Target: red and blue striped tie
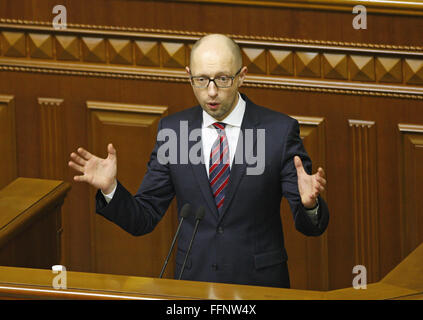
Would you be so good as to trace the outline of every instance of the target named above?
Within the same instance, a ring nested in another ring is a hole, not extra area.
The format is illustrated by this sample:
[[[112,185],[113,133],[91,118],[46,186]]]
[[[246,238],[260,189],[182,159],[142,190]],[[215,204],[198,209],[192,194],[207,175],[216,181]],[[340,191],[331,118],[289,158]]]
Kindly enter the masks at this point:
[[[228,183],[230,174],[230,164],[229,147],[228,142],[225,131],[225,124],[223,123],[217,122],[212,125],[217,129],[218,137],[212,147],[210,156],[209,175],[209,180],[210,184],[218,211],[220,213],[222,208],[225,197],[225,189]]]

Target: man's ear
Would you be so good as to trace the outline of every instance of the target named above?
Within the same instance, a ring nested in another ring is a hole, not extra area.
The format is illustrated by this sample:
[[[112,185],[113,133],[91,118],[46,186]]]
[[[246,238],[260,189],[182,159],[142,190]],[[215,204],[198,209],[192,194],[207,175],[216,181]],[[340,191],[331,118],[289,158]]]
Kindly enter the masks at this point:
[[[239,74],[239,79],[238,86],[241,86],[242,84],[245,79],[246,75],[248,71],[247,67],[245,65],[241,70]]]

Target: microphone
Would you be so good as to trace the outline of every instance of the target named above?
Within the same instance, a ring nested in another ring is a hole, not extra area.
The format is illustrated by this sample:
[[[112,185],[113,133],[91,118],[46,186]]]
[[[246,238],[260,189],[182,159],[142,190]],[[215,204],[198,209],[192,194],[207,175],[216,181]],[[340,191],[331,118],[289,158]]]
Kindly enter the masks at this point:
[[[198,226],[200,222],[203,218],[205,214],[205,210],[203,206],[199,207],[196,213],[195,220],[196,218],[196,224],[194,230],[189,246],[188,250],[186,254],[178,280],[180,280],[184,271],[186,262],[188,257],[191,250],[192,245],[196,234],[198,229]]]
[[[180,229],[183,222],[185,218],[189,217],[191,214],[191,206],[188,202],[182,207],[181,212],[181,219],[178,226],[170,248],[160,274],[158,278],[162,278],[163,274],[168,263],[169,259],[174,247],[176,241],[179,235]]]

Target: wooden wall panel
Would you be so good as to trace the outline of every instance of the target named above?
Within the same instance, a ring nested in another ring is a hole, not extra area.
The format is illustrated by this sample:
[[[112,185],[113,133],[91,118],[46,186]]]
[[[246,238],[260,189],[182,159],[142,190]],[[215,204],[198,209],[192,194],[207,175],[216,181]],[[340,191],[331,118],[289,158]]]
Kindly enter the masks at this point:
[[[402,257],[405,257],[421,243],[423,242],[423,201],[422,197],[423,185],[423,125],[399,124],[400,138],[400,154],[401,200],[401,251]]]
[[[133,28],[143,28],[150,31],[159,29],[164,33],[183,31],[188,35],[198,32],[213,32],[247,36],[255,35],[276,41],[283,39],[312,39],[317,42],[324,41],[398,45],[423,46],[421,34],[423,27],[421,2],[417,1],[408,1],[401,5],[402,1],[386,1],[372,4],[371,0],[365,4],[368,9],[367,30],[356,30],[352,28],[352,9],[354,1],[324,1],[316,6],[316,1],[241,1],[220,1],[227,3],[223,4],[216,1],[194,1],[183,3],[183,1],[143,0],[136,1],[120,0],[109,2],[102,0],[74,0],[66,4],[68,16],[67,25],[84,25],[95,30],[102,26],[111,26]],[[35,2],[31,0],[21,0],[19,1],[1,1],[0,6],[0,17],[4,18],[34,21],[42,21],[51,26],[53,18],[52,9],[57,4],[57,0],[47,0]],[[393,7],[398,6],[399,10],[382,10],[391,3]],[[341,8],[332,3],[342,3]]]
[[[38,105],[40,118],[40,122],[39,126],[40,130],[40,177],[46,179],[61,179],[65,176],[67,159],[65,153],[66,148],[65,141],[66,123],[64,117],[63,99],[38,97]],[[60,220],[60,228],[58,228],[58,247],[61,253],[65,252],[67,245],[67,235],[68,229],[67,225],[72,213],[68,203],[63,205],[61,212],[57,215]],[[62,264],[65,265],[65,256],[59,255]]]
[[[313,264],[318,265],[320,270],[325,270],[325,240],[327,244],[327,276],[330,289],[351,285],[352,268],[355,264],[354,259],[355,242],[354,237],[353,186],[350,150],[352,150],[348,119],[374,119],[378,126],[376,127],[378,155],[378,169],[383,173],[397,171],[399,150],[393,142],[398,131],[397,123],[399,119],[405,123],[410,123],[419,116],[420,105],[415,100],[338,95],[327,93],[301,93],[297,91],[242,88],[242,92],[255,102],[292,115],[306,115],[307,117],[324,118],[326,157],[325,161],[315,160],[320,158],[322,149],[315,144],[316,140],[321,141],[305,130],[307,126],[301,125],[302,135],[307,135],[304,140],[307,149],[313,160],[314,169],[321,163],[327,174],[328,184],[326,196],[331,212],[330,225],[323,239],[309,239],[295,243],[297,232],[292,229],[292,218],[290,212],[282,211],[287,221],[284,225],[289,258],[289,266],[292,271],[293,287],[326,287],[325,273],[317,272]],[[88,139],[91,135],[87,129],[86,104],[80,101],[85,98],[96,99],[110,97],[109,101],[127,101],[152,102],[152,104],[163,104],[170,102],[169,110],[175,112],[195,103],[194,97],[188,84],[165,82],[160,83],[144,81],[140,84],[136,81],[109,80],[71,76],[62,78],[61,85],[69,90],[61,91],[55,88],[56,76],[43,78],[44,87],[52,87],[50,96],[61,96],[66,101],[74,101],[65,103],[67,154],[79,146],[89,147]],[[68,228],[68,247],[66,248],[67,266],[72,270],[94,271],[90,261],[94,254],[89,245],[91,239],[95,238],[95,223],[91,224],[94,202],[87,186],[73,182],[72,178],[75,173],[68,169],[66,173],[66,180],[72,183],[72,190],[69,194],[68,200],[72,207]],[[392,175],[378,174],[378,214],[384,213],[380,220],[380,251],[381,277],[399,263],[401,258],[399,219],[400,185]],[[23,148],[19,170],[28,171],[32,165],[41,166],[37,159],[30,156],[33,152],[31,148]],[[37,80],[37,75],[8,72],[6,79],[28,83],[32,83]],[[19,142],[28,146],[39,143],[36,135],[28,136],[18,132]],[[27,98],[23,99],[19,90],[10,88],[6,91],[16,94],[20,97],[18,107],[20,111],[27,110]],[[30,101],[35,101],[40,92],[34,88],[25,92]],[[104,157],[108,136],[100,142],[99,155]],[[133,175],[132,191],[138,188],[143,172],[139,176]],[[125,175],[131,172],[131,166],[120,164],[120,172]],[[28,129],[36,130],[38,125],[30,121],[25,122]],[[308,240],[316,242],[315,250],[310,250]],[[121,263],[121,269],[128,269],[127,263]],[[157,266],[164,255],[160,254],[157,258]],[[1,85],[7,87],[6,83],[0,79]],[[148,156],[151,150],[145,151],[144,156]],[[308,270],[305,275],[301,270]],[[125,141],[133,138],[129,136]]]
[[[43,98],[38,98],[38,102],[40,117],[40,143],[41,157],[40,161],[41,165],[41,177],[48,179],[58,179],[63,177],[65,169],[67,157],[64,153],[66,149],[64,136],[65,132],[65,125],[63,107],[63,99],[49,98]]]
[[[328,250],[327,235],[325,234],[317,238],[307,237],[295,230],[294,222],[288,202],[284,199],[281,206],[281,216],[284,229],[285,242],[288,255],[288,264],[290,275],[291,287],[301,289],[307,288],[313,290],[319,288],[325,290],[329,288],[328,262]],[[313,117],[293,116],[300,123],[300,135],[303,140],[304,145],[313,163],[313,171],[316,171],[319,166],[326,169],[326,143],[325,122],[323,118]],[[326,192],[322,195],[325,199]]]
[[[351,286],[352,268],[359,263],[368,267],[370,281],[376,281],[388,273],[422,238],[421,170],[420,166],[423,87],[423,24],[421,8],[403,4],[397,8],[369,5],[368,30],[354,30],[351,26],[353,15],[343,1],[302,1],[271,1],[240,4],[230,0],[194,2],[184,1],[73,1],[68,3],[68,30],[55,30],[51,27],[53,0],[38,2],[24,0],[17,2],[0,2],[0,93],[13,95],[16,107],[17,175],[40,177],[50,170],[60,170],[60,165],[49,168],[47,162],[60,162],[60,156],[53,155],[59,148],[41,125],[44,120],[51,124],[63,120],[63,151],[66,156],[81,145],[104,157],[108,141],[112,141],[118,147],[120,176],[132,193],[139,187],[154,140],[157,121],[165,113],[135,112],[133,106],[166,105],[169,115],[197,104],[183,66],[188,63],[191,47],[195,40],[209,32],[220,32],[231,36],[240,44],[249,73],[241,91],[256,103],[296,117],[300,122],[303,141],[313,161],[313,170],[322,165],[329,179],[325,196],[331,213],[328,231],[320,238],[304,238],[294,230],[291,215],[284,202],[281,206],[293,288],[316,289],[333,289]],[[133,239],[94,213],[93,189],[71,180],[75,172],[65,168],[62,180],[71,182],[72,188],[64,205],[65,264],[69,270],[114,272],[132,274],[157,275],[166,251],[163,246],[155,256],[148,243],[154,239],[168,245],[176,220],[174,203],[156,231],[145,238]],[[55,97],[63,100],[51,119],[46,106],[35,108],[38,97]],[[125,247],[126,241],[132,244],[121,263],[109,257]],[[370,128],[355,119],[371,119]],[[141,264],[141,257],[153,257],[149,263]],[[87,101],[96,101],[91,108],[87,108]]]
[[[60,263],[61,250],[59,237],[61,226],[60,211],[65,197],[70,188],[68,183],[56,180],[24,178],[20,177],[0,190],[0,265],[18,266],[29,268],[43,268],[51,270],[51,266]]]
[[[380,276],[379,255],[379,213],[378,208],[377,169],[377,147],[375,121],[354,120],[350,119],[349,122],[351,142],[351,179],[353,187],[353,193],[351,198],[354,220],[354,224],[353,228],[355,245],[354,259],[355,265],[362,265],[366,267],[367,271],[367,279],[369,283],[378,281]]]
[[[2,155],[0,158],[0,189],[2,188],[14,180],[17,176],[17,166],[16,143],[15,120],[15,110],[14,97],[9,95],[0,95],[0,150],[2,150]]]
[[[127,168],[118,172],[118,179],[133,195],[137,191],[145,172],[151,151],[154,145],[157,132],[158,120],[167,114],[167,107],[157,106],[145,106],[126,104],[88,101],[87,105],[89,113],[89,148],[94,154],[101,155],[105,154],[108,143],[113,143],[118,155],[118,168]],[[141,237],[134,237],[104,218],[94,213],[96,209],[91,205],[91,222],[93,227],[92,240],[92,264],[95,272],[146,276],[158,276],[170,245],[177,221],[177,213],[174,203],[152,234]],[[167,271],[167,276],[173,276],[172,260]],[[92,190],[91,198],[95,197],[96,190]]]
[[[333,43],[317,44],[313,41],[303,41],[295,38],[288,41],[263,41],[258,37],[234,37],[241,48],[245,65],[249,68],[249,76],[243,85],[250,87],[265,87],[271,89],[297,90],[405,98],[423,99],[423,55],[418,47],[380,45],[375,49],[361,43]],[[121,79],[150,79],[181,82],[188,82],[188,77],[184,68],[188,64],[190,47],[201,35],[190,36],[182,34],[175,38],[171,33],[166,36],[156,31],[148,33],[132,32],[127,29],[117,32],[100,29],[93,32],[88,29],[74,28],[69,31],[59,31],[43,26],[38,22],[26,21],[12,24],[0,24],[5,31],[0,33],[0,42],[6,49],[0,57],[0,70],[38,72],[47,74],[80,75],[95,77],[111,77]],[[51,53],[50,43],[56,43],[56,50]],[[31,43],[31,48],[25,51],[25,43]],[[23,27],[30,30],[24,31],[14,31]],[[69,63],[73,60],[79,63]],[[48,33],[43,35],[39,32]]]

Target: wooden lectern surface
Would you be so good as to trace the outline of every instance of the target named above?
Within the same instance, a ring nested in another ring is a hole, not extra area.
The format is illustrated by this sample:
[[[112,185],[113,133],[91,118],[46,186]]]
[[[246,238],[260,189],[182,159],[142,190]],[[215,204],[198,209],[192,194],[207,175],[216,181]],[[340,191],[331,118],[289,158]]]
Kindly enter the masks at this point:
[[[0,190],[0,209],[2,213],[0,216],[0,227],[4,227],[6,223],[16,220],[20,214],[25,213],[36,204],[52,190],[63,184],[63,181],[39,179],[27,178],[18,178],[6,187]]]
[[[30,269],[6,267],[0,267],[0,296],[5,295],[25,297],[31,297],[35,294],[41,298],[49,298],[54,297],[76,299],[167,299],[241,299],[246,300],[263,299],[267,300],[278,299],[322,299],[320,292],[262,287],[237,285],[203,282],[153,278],[74,272],[67,272],[67,290],[54,290],[53,285],[53,279],[56,275],[50,270]]]
[[[75,272],[67,272],[66,289],[53,289],[53,279],[58,275],[49,270],[8,267],[0,267],[0,298],[60,299],[208,299],[231,300],[239,299],[246,300],[270,300],[279,299],[288,300],[293,299],[297,300],[310,299],[314,300],[391,299],[423,299],[423,243],[416,249],[384,278],[380,282],[367,285],[367,289],[359,289],[349,288],[324,292],[318,291],[287,289],[202,282],[113,275]]]
[[[396,267],[381,280],[377,283],[367,285],[367,289],[356,290],[353,288],[349,288],[330,291],[326,294],[328,299],[405,299],[423,299],[423,243],[422,243]]]
[[[7,186],[0,190],[0,246],[10,240],[15,234],[19,232],[35,218],[39,218],[40,213],[49,205],[56,205],[56,200],[65,196],[66,192],[70,189],[70,185],[62,181],[19,177]]]

